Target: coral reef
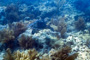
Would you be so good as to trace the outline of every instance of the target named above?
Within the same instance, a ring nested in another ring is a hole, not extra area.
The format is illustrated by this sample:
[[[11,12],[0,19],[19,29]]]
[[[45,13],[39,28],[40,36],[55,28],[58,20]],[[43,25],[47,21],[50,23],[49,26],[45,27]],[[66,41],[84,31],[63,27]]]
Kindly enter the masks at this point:
[[[89,32],[87,30],[83,32],[81,31],[78,32],[73,34],[73,33],[66,39],[67,41],[66,45],[68,45],[71,46],[72,50],[72,52],[77,52],[78,54],[78,56],[76,60],[82,60],[83,58],[83,60],[87,59],[85,60],[90,59],[89,55],[90,53],[89,52],[90,48],[89,50],[90,46],[89,43],[90,39],[89,41],[90,37],[88,36],[90,36]],[[69,44],[70,44],[71,45],[69,45]]]

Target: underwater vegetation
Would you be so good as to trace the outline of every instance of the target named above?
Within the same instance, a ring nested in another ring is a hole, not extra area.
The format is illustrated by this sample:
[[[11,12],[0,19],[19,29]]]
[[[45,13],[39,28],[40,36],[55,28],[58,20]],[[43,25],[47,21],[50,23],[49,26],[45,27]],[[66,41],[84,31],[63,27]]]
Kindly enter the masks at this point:
[[[30,0],[20,0],[22,1],[16,0],[8,0],[6,3],[6,0],[2,0],[4,1],[0,1],[0,60],[89,60],[90,58],[90,52],[89,54],[90,48],[90,7],[89,0],[68,0]]]
[[[86,25],[83,17],[78,17],[78,19],[75,23],[75,28],[78,30],[84,30],[86,27]]]
[[[2,60],[36,60],[34,59],[39,60],[74,60],[78,55],[78,53],[76,53],[72,55],[68,56],[70,55],[67,54],[71,52],[71,48],[70,47],[67,47],[63,48],[60,50],[55,51],[57,52],[52,52],[50,56],[46,55],[47,56],[43,55],[42,55],[39,53],[34,49],[30,49],[25,51],[27,52],[23,51],[21,53],[18,49],[16,52],[12,53],[11,53],[10,49],[7,49],[7,53],[4,55],[4,59]]]
[[[13,41],[15,39],[14,32],[14,31],[7,28],[8,29],[2,29],[4,30],[0,31],[0,42],[4,43],[8,43],[9,41]]]
[[[13,45],[14,47],[14,43],[16,46],[15,42],[16,44],[16,38],[22,33],[26,30],[26,28],[24,24],[20,22],[16,22],[11,24],[10,24],[8,28],[3,28],[5,29],[0,30],[0,42],[4,44],[5,44],[6,48],[5,46],[6,50],[9,46],[9,48],[14,48]]]
[[[67,26],[65,22],[65,17],[63,17],[56,20],[53,20],[52,18],[51,23],[51,25],[50,25],[55,31],[60,32],[62,38],[67,30]]]
[[[15,32],[14,35],[16,37],[18,37],[21,33],[26,32],[24,31],[28,28],[26,26],[28,25],[22,22],[15,22],[11,24],[9,24],[9,28],[13,30]]]
[[[37,56],[38,52],[34,49],[30,50],[27,50],[26,53],[24,51],[20,52],[19,50],[15,52],[12,54],[10,50],[11,49],[7,49],[7,54],[5,55],[3,60],[33,60],[37,58]]]
[[[5,10],[5,14],[7,14],[5,16],[7,20],[8,23],[10,23],[14,21],[14,22],[19,20],[19,13],[18,8],[19,10],[18,6],[15,5],[15,4],[11,4],[7,6]]]
[[[27,36],[23,34],[19,37],[19,39],[18,40],[21,47],[26,49],[33,48],[34,47],[36,43],[34,39],[33,40],[32,36]]]

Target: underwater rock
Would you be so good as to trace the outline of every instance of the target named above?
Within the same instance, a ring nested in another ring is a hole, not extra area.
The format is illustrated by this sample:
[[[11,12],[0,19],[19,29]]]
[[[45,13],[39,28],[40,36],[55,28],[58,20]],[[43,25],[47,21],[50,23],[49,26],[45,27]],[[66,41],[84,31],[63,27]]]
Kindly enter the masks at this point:
[[[43,29],[45,30],[41,30],[37,33],[33,34],[33,38],[37,39],[38,43],[42,45],[43,46],[43,50],[47,49],[45,50],[47,50],[51,48],[55,48],[58,49],[58,48],[63,46],[64,45],[63,40],[61,41],[62,40],[58,40],[60,39],[60,35],[56,32],[52,31],[49,29]]]
[[[19,10],[21,12],[26,12],[28,10],[28,6],[25,4],[21,4]]]
[[[4,60],[3,59],[4,52],[0,52],[0,60]]]
[[[71,44],[71,46],[73,53],[75,52],[79,52],[77,53],[79,54],[76,60],[81,60],[83,59],[81,58],[86,59],[90,58],[89,55],[90,53],[89,52],[90,48],[89,50],[89,43],[88,45],[89,39],[89,33],[87,31],[83,33],[82,31],[80,32],[75,33],[73,34],[72,32],[71,36],[69,36],[66,40],[67,43],[65,44],[67,45],[68,42],[72,42],[74,44]],[[72,53],[71,52],[71,54],[72,54]]]
[[[39,11],[42,11],[41,15],[39,16],[43,19],[47,17],[49,18],[55,15],[56,15],[56,7],[52,7],[54,8],[50,7],[46,8],[47,7],[41,7],[45,9],[43,11],[42,9]]]
[[[2,29],[8,28],[8,25],[0,25],[0,30],[4,30]]]
[[[90,55],[89,57],[90,54],[90,50],[87,46],[83,45],[79,47],[80,50],[78,52],[78,56],[76,60],[80,60],[85,59],[83,60],[87,59],[85,60],[90,59]]]

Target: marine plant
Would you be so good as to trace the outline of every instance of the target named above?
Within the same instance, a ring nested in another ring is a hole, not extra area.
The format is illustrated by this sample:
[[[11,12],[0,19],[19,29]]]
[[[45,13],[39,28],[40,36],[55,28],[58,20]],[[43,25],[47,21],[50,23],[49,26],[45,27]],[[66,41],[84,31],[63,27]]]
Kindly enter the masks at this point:
[[[67,26],[64,20],[65,20],[65,17],[63,17],[59,19],[54,21],[53,19],[51,22],[52,25],[53,23],[53,26],[51,26],[54,30],[61,33],[61,36],[62,38],[67,30]],[[55,21],[56,21],[56,22],[55,23]]]
[[[84,30],[86,27],[85,22],[83,17],[78,17],[78,20],[73,24],[75,24],[75,28],[78,30]]]
[[[33,48],[35,44],[35,40],[31,37],[33,36],[27,36],[24,34],[23,34],[18,38],[19,44],[20,46],[25,49],[32,48]]]
[[[4,55],[4,59],[2,60],[35,60],[37,57],[38,52],[34,49],[30,49],[25,51],[20,52],[19,50],[15,51],[17,52],[11,53],[10,49],[7,49],[7,53]]]
[[[18,6],[12,3],[13,4],[8,5],[5,10],[5,16],[7,20],[8,23],[12,23],[14,21],[18,21],[19,19],[19,11],[17,10],[19,10]]]
[[[35,49],[31,49],[19,52],[21,51],[18,50],[13,53],[11,53],[10,49],[7,49],[5,56],[4,54],[4,59],[2,60],[75,60],[75,59],[78,55],[78,53],[72,54],[74,55],[69,55],[70,51],[71,53],[71,48],[69,47],[65,47],[61,49],[56,51],[57,52],[51,53],[50,52],[51,55],[50,56],[46,53],[47,54],[42,54],[38,53]]]
[[[76,53],[70,56],[69,55],[70,51],[71,53],[71,48],[67,46],[59,50],[52,55],[52,59],[55,60],[70,60],[68,59],[73,60],[77,57],[78,54]]]
[[[63,37],[65,32],[67,31],[66,24],[63,20],[61,21],[59,21],[58,28],[58,30],[57,31],[61,33],[61,37]]]
[[[9,28],[13,30],[15,32],[14,35],[16,37],[17,37],[27,29],[26,24],[25,24],[22,22],[14,22],[11,24],[9,24]]]
[[[10,42],[8,41],[13,41],[15,37],[14,36],[14,31],[9,29],[9,28],[5,29],[4,29],[0,31],[0,42],[5,43]]]

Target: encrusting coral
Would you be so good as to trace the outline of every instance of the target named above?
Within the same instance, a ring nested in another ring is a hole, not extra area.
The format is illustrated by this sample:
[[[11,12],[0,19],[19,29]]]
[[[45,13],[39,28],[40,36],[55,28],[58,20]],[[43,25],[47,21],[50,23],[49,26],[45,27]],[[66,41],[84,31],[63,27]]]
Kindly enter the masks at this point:
[[[8,41],[13,41],[15,37],[14,36],[14,31],[7,28],[8,29],[4,29],[0,31],[0,42],[5,43],[10,42]]]

